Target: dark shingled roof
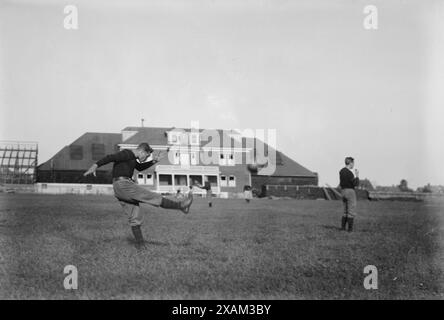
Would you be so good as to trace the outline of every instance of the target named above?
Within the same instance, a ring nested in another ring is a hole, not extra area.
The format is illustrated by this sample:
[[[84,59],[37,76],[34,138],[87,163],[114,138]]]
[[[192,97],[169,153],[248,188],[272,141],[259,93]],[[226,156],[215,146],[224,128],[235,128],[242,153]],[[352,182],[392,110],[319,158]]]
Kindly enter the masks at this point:
[[[121,131],[136,131],[136,133],[123,142],[121,133],[94,133],[90,132],[86,133],[77,139],[71,144],[65,147],[49,160],[38,166],[38,170],[51,170],[51,159],[54,170],[86,170],[96,161],[92,159],[92,143],[102,143],[105,147],[105,154],[111,154],[116,152],[116,144],[132,144],[136,145],[142,142],[147,142],[151,145],[167,145],[168,143],[166,132],[176,129],[183,130],[189,133],[192,129],[186,129],[170,127],[127,127]],[[265,150],[276,151],[276,170],[273,176],[316,176],[316,173],[309,170],[279,151],[277,151],[265,144]],[[201,139],[201,146],[214,147],[218,147],[223,143],[227,147],[249,147],[260,141],[256,139],[242,137],[239,141],[228,136],[230,132],[218,129],[205,129],[206,133],[218,135],[220,139]],[[70,156],[72,146],[83,146],[83,158],[80,160],[72,160]],[[104,170],[110,170],[113,164],[109,164],[99,169]],[[233,135],[238,132],[232,131]],[[260,169],[258,175],[262,174]],[[201,133],[204,129],[199,130]]]
[[[166,128],[144,127],[127,127],[121,131],[136,131],[138,132],[126,140],[121,142],[124,144],[138,144],[142,142],[146,142],[152,145],[166,145],[168,141],[165,132],[172,130],[172,128]]]
[[[277,151],[277,155],[276,158],[280,157],[282,162],[280,165],[279,162],[276,166],[276,169],[273,175],[274,176],[316,176],[317,174],[309,170],[287,156],[281,152]],[[261,175],[259,170],[258,175]]]
[[[116,147],[121,141],[121,133],[97,133],[87,132],[74,141],[70,145],[66,146],[57,153],[52,158],[38,166],[38,170],[51,170],[51,161],[54,170],[87,170],[96,160],[92,160],[92,144],[104,144],[104,154],[111,154],[116,152]],[[83,146],[83,157],[79,160],[72,160],[70,156],[71,151],[70,146]],[[109,170],[112,168],[112,164],[108,164],[108,165],[101,167],[100,170]]]
[[[275,171],[272,176],[317,176],[317,174],[311,171],[298,163],[281,152],[264,143],[264,150],[265,154],[267,155],[271,152],[275,152],[276,156],[275,157],[271,157],[269,161],[273,164],[275,164]],[[255,146],[258,142],[263,144],[263,142],[255,138]],[[262,175],[260,169],[257,174]],[[246,138],[249,139],[249,143],[251,144],[251,138]]]
[[[122,143],[127,144],[138,144],[142,142],[147,142],[151,145],[168,145],[168,139],[165,133],[174,129],[182,130],[188,132],[192,131],[188,129],[170,127],[168,128],[162,127],[154,128],[150,127],[127,127],[122,131],[139,131],[134,135]],[[276,152],[276,158],[275,160],[276,168],[274,176],[316,176],[316,174],[280,152],[265,144],[265,150],[274,151]],[[218,134],[220,138],[220,141],[206,140],[201,141],[201,146],[212,147],[210,146],[219,147],[222,141],[229,146],[244,147],[254,145],[260,140],[256,139],[254,142],[252,138],[242,137],[240,143],[228,136],[229,132],[218,129],[206,129],[205,131],[211,135],[211,133]],[[202,132],[205,129],[201,129],[198,131]],[[257,175],[261,175],[260,170]],[[233,131],[234,135],[237,132]]]
[[[142,142],[146,142],[152,145],[168,145],[168,138],[165,132],[171,131],[175,129],[179,131],[191,132],[193,130],[189,129],[170,127],[127,127],[121,131],[136,131],[138,132],[121,143],[125,144],[132,144],[136,145]],[[205,146],[210,147],[210,146],[219,147],[222,141],[229,141],[228,145],[235,146],[234,140],[226,134],[229,132],[219,129],[199,129],[199,132],[205,131],[209,136],[219,136],[219,141],[215,140],[209,138],[201,141],[201,146]],[[245,146],[245,142],[243,145]]]

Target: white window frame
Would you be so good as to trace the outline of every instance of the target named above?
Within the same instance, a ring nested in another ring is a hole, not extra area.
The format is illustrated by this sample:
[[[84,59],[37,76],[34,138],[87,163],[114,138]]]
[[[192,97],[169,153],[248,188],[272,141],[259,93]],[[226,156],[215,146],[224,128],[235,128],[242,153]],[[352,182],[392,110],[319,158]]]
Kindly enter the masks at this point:
[[[226,175],[221,175],[220,178],[220,187],[227,187],[228,185],[228,180]]]
[[[234,152],[229,152],[223,153],[222,151],[219,155],[219,165],[226,166],[234,166],[235,164],[235,157]],[[232,159],[229,158],[233,157],[232,158]]]
[[[173,162],[174,165],[179,165],[180,163],[180,152],[178,151],[174,151]]]
[[[236,176],[232,175],[231,174],[228,178],[228,186],[231,187],[236,187]],[[233,178],[233,180],[230,179]]]
[[[229,153],[227,154],[226,155],[226,159],[227,165],[232,166],[236,165],[235,164],[235,158],[234,153]]]
[[[178,133],[177,136],[178,134],[178,144],[185,145],[183,144],[187,144],[186,141],[186,134],[182,133]]]
[[[226,162],[226,158],[224,153],[220,153],[219,156],[219,165],[223,165],[223,166],[227,165]]]
[[[145,184],[148,185],[152,185],[150,186],[154,185],[154,175],[151,173],[147,173],[149,174],[146,174],[145,180]],[[150,179],[149,177],[150,175]]]
[[[179,157],[180,165],[189,166],[190,164],[190,154],[186,152],[182,153],[180,153]]]
[[[140,184],[145,184],[145,175],[142,173],[137,173],[136,179],[137,177],[137,183]]]
[[[200,143],[200,137],[199,133],[190,133],[190,142],[189,140],[190,145],[199,145]],[[194,142],[193,143],[193,139],[194,137],[196,141]]]
[[[198,153],[196,152],[191,152],[190,157],[190,164],[193,165],[198,165]]]
[[[169,139],[169,143],[174,144],[179,144],[180,142],[179,136],[177,132],[170,132],[168,133]]]

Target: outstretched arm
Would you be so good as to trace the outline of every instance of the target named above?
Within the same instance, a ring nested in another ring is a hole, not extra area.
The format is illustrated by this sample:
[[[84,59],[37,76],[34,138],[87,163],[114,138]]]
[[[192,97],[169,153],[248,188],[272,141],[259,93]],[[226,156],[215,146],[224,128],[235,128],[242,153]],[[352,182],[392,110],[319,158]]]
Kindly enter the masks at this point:
[[[129,160],[131,159],[131,154],[127,151],[123,150],[119,152],[116,152],[118,153],[108,155],[98,161],[89,168],[84,174],[84,176],[86,176],[92,174],[96,177],[96,172],[97,168],[102,166],[111,162],[117,162]]]
[[[82,175],[87,176],[91,174],[94,174],[92,175],[96,176],[96,171],[98,167],[98,165],[96,164],[94,164]]]
[[[158,162],[157,160],[151,160],[151,161],[143,163],[136,161],[136,167],[135,165],[136,170],[141,171],[142,171],[150,167]]]

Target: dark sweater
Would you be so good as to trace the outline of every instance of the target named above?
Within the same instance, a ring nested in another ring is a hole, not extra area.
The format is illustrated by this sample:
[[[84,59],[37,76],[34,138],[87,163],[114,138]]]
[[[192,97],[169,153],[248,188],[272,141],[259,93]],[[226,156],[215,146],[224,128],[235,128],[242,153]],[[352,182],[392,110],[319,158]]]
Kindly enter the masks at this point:
[[[209,181],[205,181],[203,185],[197,184],[196,185],[198,188],[203,189],[208,191],[211,190],[211,183]]]
[[[344,168],[340,170],[339,174],[340,178],[340,185],[341,189],[353,189],[357,186],[359,185],[359,178],[355,178],[354,175],[348,168],[344,167]]]
[[[209,181],[206,181],[204,184],[203,189],[207,190],[207,191],[211,190],[211,185]]]
[[[139,163],[136,159],[136,157],[132,151],[127,149],[121,151],[114,154],[108,155],[96,162],[97,166],[99,167],[112,162],[114,163],[112,173],[113,178],[121,177],[125,177],[132,178],[134,170],[142,171],[150,167],[157,162],[153,160],[145,163]]]

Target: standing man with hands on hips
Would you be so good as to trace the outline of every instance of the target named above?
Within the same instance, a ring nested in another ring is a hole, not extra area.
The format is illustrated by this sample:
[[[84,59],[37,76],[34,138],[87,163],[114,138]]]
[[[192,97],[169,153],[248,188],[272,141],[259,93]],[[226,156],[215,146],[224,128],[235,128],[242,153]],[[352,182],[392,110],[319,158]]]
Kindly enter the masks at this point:
[[[345,231],[348,224],[348,232],[354,231],[353,230],[354,219],[356,215],[356,206],[357,202],[355,189],[359,184],[359,171],[356,169],[354,169],[354,158],[350,157],[345,157],[345,167],[341,169],[339,173],[340,179],[340,187],[342,191],[342,195],[344,207],[344,214],[341,221],[341,229]]]

